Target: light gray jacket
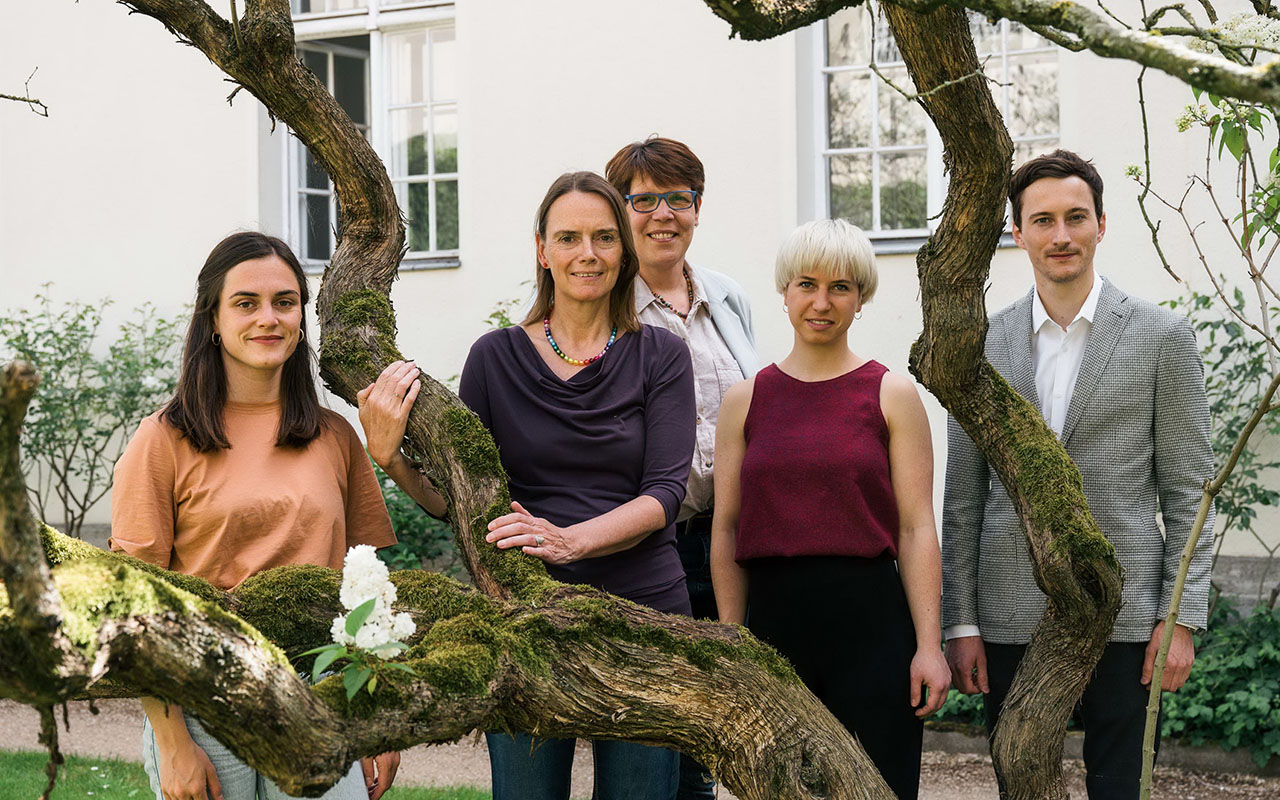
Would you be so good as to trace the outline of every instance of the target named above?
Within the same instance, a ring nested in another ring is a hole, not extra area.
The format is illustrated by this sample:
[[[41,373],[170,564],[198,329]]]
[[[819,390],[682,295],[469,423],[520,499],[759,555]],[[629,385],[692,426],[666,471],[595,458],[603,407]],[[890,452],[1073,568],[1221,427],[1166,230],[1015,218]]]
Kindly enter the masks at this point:
[[[712,318],[719,333],[741,369],[745,378],[751,378],[759,369],[755,348],[749,297],[741,285],[726,275],[703,267],[694,266],[694,272],[704,290]]]
[[[1125,573],[1121,608],[1112,635],[1112,641],[1147,642],[1157,621],[1167,613],[1182,550],[1188,538],[1213,461],[1202,361],[1189,320],[1151,303],[1130,296],[1104,282],[1061,437],[1067,451],[1080,468],[1090,509],[1100,528],[1114,546]],[[998,477],[954,419],[949,419],[943,526],[943,626],[978,625],[987,643],[1026,644],[1045,609],[1045,597],[1035,584],[1023,528]],[[1031,348],[1032,293],[992,317],[986,341],[986,357],[1019,393],[1039,407]],[[1202,628],[1207,620],[1213,517],[1211,513],[1195,553],[1181,603],[1179,622]],[[1167,533],[1163,538],[1156,518],[1159,511]]]

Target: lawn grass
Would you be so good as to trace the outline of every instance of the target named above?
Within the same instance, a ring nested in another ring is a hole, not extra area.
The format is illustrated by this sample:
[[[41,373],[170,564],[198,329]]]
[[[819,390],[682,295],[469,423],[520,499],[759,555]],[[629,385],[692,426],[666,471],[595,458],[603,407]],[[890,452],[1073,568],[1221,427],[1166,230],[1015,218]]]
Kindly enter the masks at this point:
[[[117,760],[68,757],[51,800],[79,800],[86,797],[95,800],[152,800],[148,780],[140,764]],[[20,752],[0,750],[0,797],[4,800],[36,800],[45,785],[44,769],[48,756],[42,752]],[[422,787],[394,787],[383,796],[383,800],[490,800],[491,794],[485,790],[468,787],[430,788]]]

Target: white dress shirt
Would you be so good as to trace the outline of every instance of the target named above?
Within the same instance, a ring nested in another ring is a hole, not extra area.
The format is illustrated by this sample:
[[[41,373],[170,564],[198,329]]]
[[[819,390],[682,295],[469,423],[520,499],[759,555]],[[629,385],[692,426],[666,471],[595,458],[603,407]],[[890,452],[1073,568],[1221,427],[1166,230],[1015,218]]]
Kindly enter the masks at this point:
[[[1037,291],[1033,296],[1032,309],[1032,334],[1031,349],[1034,367],[1036,389],[1043,418],[1056,435],[1061,436],[1088,341],[1101,290],[1102,277],[1095,275],[1092,287],[1080,309],[1065,329],[1051,319]],[[944,631],[944,639],[981,635],[977,625],[954,625]]]

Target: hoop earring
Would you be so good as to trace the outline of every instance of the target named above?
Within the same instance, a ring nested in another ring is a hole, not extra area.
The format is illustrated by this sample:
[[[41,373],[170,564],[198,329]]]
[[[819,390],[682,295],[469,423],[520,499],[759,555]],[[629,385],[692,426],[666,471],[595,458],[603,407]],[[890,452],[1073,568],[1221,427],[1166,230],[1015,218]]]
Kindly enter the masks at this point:
[[[222,337],[217,332],[213,332],[211,336],[211,340],[212,344],[216,347],[220,347],[222,343]]]
[[[300,328],[299,333],[299,342],[304,342],[305,340],[305,330]]]
[[[854,313],[854,319],[859,321],[862,317],[862,311],[861,311]]]

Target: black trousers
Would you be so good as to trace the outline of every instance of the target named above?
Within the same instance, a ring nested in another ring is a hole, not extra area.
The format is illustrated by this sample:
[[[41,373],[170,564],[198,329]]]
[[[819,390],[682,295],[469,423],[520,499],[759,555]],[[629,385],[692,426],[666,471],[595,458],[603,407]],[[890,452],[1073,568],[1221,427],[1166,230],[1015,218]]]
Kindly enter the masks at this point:
[[[824,556],[759,559],[748,562],[748,627],[759,638],[775,647],[790,661],[805,684],[857,739],[900,800],[914,800],[918,795],[923,725],[910,705],[909,668],[916,649],[915,632],[895,562],[891,558],[869,559]]]
[[[1092,800],[1136,800],[1139,796],[1142,745],[1149,688],[1140,683],[1147,642],[1111,642],[1107,646],[1075,712],[1075,719],[1085,732],[1083,749],[1088,797]],[[992,644],[985,645],[990,693],[984,696],[984,710],[988,734],[993,731],[999,711],[1027,646]],[[1155,743],[1158,755],[1159,740],[1158,736]]]

